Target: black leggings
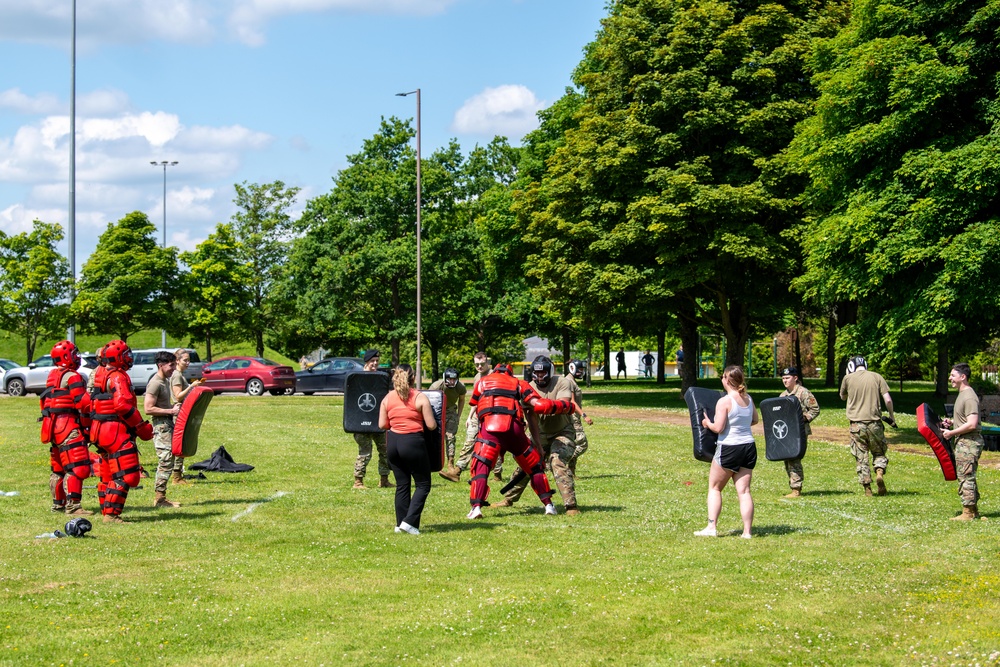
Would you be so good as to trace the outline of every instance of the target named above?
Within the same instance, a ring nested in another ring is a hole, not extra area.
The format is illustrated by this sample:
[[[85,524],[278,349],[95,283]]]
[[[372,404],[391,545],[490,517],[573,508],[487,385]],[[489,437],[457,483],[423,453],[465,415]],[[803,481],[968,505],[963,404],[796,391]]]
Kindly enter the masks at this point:
[[[389,430],[387,434],[387,458],[396,480],[395,504],[396,522],[397,527],[403,522],[415,528],[419,528],[423,508],[431,487],[431,472],[423,433],[399,434]],[[411,476],[416,488],[411,497]]]

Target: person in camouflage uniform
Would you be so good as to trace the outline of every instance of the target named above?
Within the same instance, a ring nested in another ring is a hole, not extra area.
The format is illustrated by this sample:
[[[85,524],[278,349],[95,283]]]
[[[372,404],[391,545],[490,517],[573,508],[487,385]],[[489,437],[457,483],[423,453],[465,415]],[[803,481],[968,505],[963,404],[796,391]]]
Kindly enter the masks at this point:
[[[557,488],[563,500],[567,516],[580,514],[575,493],[575,477],[572,464],[576,451],[576,434],[568,413],[538,417],[541,442],[535,443],[539,448],[552,473]],[[553,400],[573,400],[573,395],[571,387],[565,377],[554,375],[554,367],[548,356],[540,355],[532,362],[532,371],[533,379],[530,384],[542,398]],[[498,507],[509,507],[519,500],[528,483],[529,479],[525,475],[504,494],[504,498],[493,506]]]
[[[782,383],[786,389],[778,397],[795,396],[799,401],[803,417],[803,433],[806,437],[811,434],[810,423],[818,417],[820,409],[815,397],[810,391],[803,386],[798,369],[794,367],[787,367],[782,372]],[[784,460],[785,469],[789,479],[789,486],[792,491],[784,497],[789,498],[800,498],[804,477],[804,473],[801,458]]]
[[[589,446],[588,439],[583,427],[584,419],[588,425],[593,425],[593,420],[584,413],[578,414],[574,412],[570,417],[574,428],[576,445],[573,457],[570,463],[570,467],[575,475],[577,461],[587,450]],[[583,360],[572,360],[569,365],[569,372],[564,379],[570,384],[573,398],[577,405],[582,406],[582,392],[577,382],[585,377],[587,362]]]
[[[387,458],[386,437],[384,432],[377,433],[354,433],[354,438],[359,448],[354,470],[355,479],[353,489],[365,489],[363,481],[373,453],[373,445],[378,455],[378,470],[380,478],[379,488],[392,488],[396,486],[388,478],[390,470]],[[365,352],[363,358],[363,371],[378,371],[380,356],[378,349],[370,349]]]
[[[879,497],[887,494],[884,477],[888,462],[887,447],[881,417],[880,398],[884,401],[890,424],[895,425],[893,404],[886,381],[880,374],[867,370],[867,364],[863,357],[855,356],[848,361],[847,372],[840,387],[840,397],[847,402],[846,415],[850,423],[851,451],[855,458],[859,483],[863,486],[866,496],[871,496],[871,475],[868,458],[869,451],[872,457],[872,465],[876,471],[876,480]]]
[[[474,450],[475,441],[478,436],[480,427],[477,411],[472,409],[466,423],[467,431],[466,440],[460,453],[455,468],[439,472],[440,476],[452,482],[459,482],[462,472],[469,468]],[[490,360],[484,352],[477,352],[474,356],[474,365],[477,371],[472,383],[473,388],[481,377],[490,373]],[[502,471],[503,457],[499,456],[493,470],[493,477],[498,481],[502,481]]]
[[[457,369],[447,367],[442,378],[430,384],[429,390],[438,390],[443,392],[446,398],[445,430],[446,452],[448,464],[447,472],[457,476],[460,472],[455,465],[455,449],[456,437],[461,413],[464,408],[464,402],[467,390],[464,384],[459,380]]]
[[[957,438],[953,447],[957,476],[959,483],[958,492],[964,510],[952,520],[967,521],[982,518],[978,511],[978,502],[980,498],[976,477],[979,459],[984,447],[984,442],[981,435],[979,415],[979,397],[969,383],[971,370],[968,364],[959,363],[952,368],[949,376],[950,384],[960,391],[954,405],[953,419],[942,420],[942,426],[946,427],[942,432],[945,438]]]

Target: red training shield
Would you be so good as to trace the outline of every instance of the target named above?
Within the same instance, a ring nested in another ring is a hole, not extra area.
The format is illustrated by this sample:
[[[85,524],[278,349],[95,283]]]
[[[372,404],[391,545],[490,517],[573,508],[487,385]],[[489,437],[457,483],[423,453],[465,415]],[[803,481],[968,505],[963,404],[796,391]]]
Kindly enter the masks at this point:
[[[191,457],[197,452],[199,431],[206,411],[214,395],[214,390],[204,386],[198,386],[191,389],[184,399],[181,410],[175,420],[174,429],[172,437],[172,453],[176,456]]]
[[[954,453],[949,440],[945,439],[940,429],[940,420],[927,403],[923,403],[917,409],[916,413],[918,430],[931,447],[941,466],[945,481],[953,481],[957,479]]]

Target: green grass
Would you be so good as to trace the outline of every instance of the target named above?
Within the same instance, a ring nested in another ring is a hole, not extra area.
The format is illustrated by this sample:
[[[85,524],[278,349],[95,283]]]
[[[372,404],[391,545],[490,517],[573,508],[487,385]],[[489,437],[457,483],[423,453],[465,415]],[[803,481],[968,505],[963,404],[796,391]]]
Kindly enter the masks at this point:
[[[531,493],[511,509],[489,510],[481,522],[466,522],[468,485],[435,478],[419,537],[393,533],[392,489],[351,490],[356,444],[341,431],[342,401],[339,397],[248,397],[216,396],[204,424],[199,461],[220,445],[257,470],[239,475],[211,474],[208,480],[169,493],[182,509],[153,511],[151,479],[128,497],[126,526],[96,525],[89,539],[41,540],[33,536],[60,527],[63,519],[49,512],[47,451],[37,440],[37,401],[0,397],[0,488],[20,495],[0,498],[0,665],[531,665],[800,665],[998,664],[1000,644],[999,478],[995,453],[985,457],[980,479],[987,521],[964,525],[947,520],[960,509],[954,483],[945,483],[934,458],[891,451],[887,498],[864,498],[855,480],[853,459],[842,445],[812,442],[805,461],[806,495],[798,501],[785,500],[787,480],[781,464],[760,460],[753,487],[757,508],[754,541],[740,540],[735,494],[727,489],[717,540],[692,536],[705,522],[706,465],[692,460],[690,429],[648,423],[631,413],[598,420],[588,431],[591,447],[579,464],[580,517],[545,517]],[[592,394],[588,405],[635,407],[679,406],[668,390]],[[146,468],[156,467],[151,443],[141,445]],[[85,489],[84,506],[95,507],[95,490]],[[821,424],[838,411],[825,405]],[[367,482],[377,480],[374,461]]]
[[[0,358],[10,359],[20,364],[27,364],[24,340],[8,332],[0,330]],[[218,359],[227,356],[254,356],[256,353],[254,344],[245,342],[239,343],[213,343],[213,358]],[[141,331],[130,337],[128,341],[129,346],[135,350],[141,349],[160,348],[162,334],[158,331]],[[76,338],[77,347],[84,352],[94,352],[114,337],[107,335],[96,335],[78,334]],[[277,362],[291,366],[298,371],[298,362],[291,359],[268,347],[265,347],[265,357]],[[49,353],[53,345],[63,338],[56,338],[38,341],[33,359]],[[203,345],[188,345],[188,341],[174,338],[168,336],[168,347],[194,347],[203,358],[206,350]]]

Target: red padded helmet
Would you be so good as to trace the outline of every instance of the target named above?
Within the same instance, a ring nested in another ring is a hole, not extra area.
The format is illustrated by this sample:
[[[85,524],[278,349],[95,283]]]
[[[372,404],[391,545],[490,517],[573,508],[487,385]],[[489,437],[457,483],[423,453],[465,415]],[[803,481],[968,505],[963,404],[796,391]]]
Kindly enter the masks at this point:
[[[513,369],[511,365],[504,362],[500,362],[494,367],[493,372],[496,373],[505,373],[509,375],[513,376]]]
[[[80,353],[75,344],[68,340],[64,340],[55,344],[51,351],[51,356],[55,366],[72,370],[76,370],[80,367],[81,361]]]
[[[129,370],[133,364],[133,353],[129,346],[122,340],[112,340],[104,348],[104,355],[107,360],[107,366],[124,371]]]

